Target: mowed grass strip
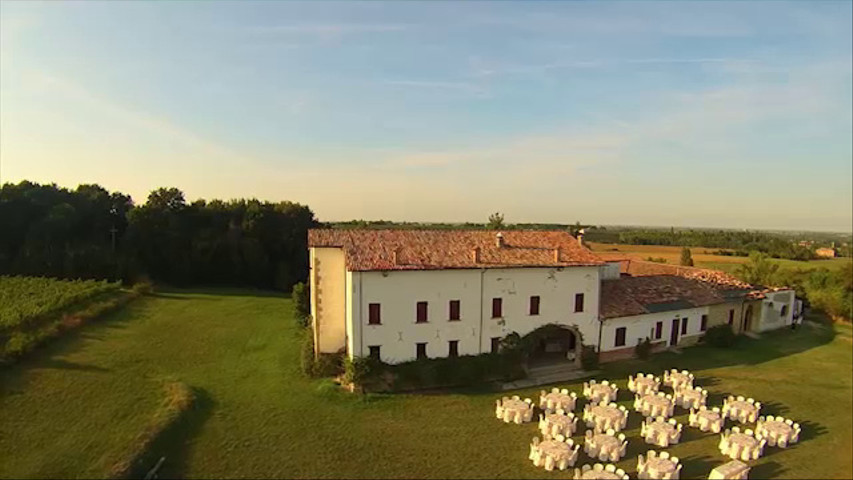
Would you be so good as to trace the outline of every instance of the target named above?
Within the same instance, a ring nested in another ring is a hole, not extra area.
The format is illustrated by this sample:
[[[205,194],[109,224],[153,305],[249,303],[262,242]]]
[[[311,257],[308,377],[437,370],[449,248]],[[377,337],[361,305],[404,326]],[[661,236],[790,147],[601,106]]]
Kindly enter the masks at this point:
[[[104,477],[111,464],[144,427],[162,399],[162,381],[175,377],[194,387],[198,399],[178,430],[158,442],[159,452],[167,457],[160,478],[263,478],[286,477],[341,478],[566,478],[566,473],[549,473],[533,467],[527,458],[529,442],[537,433],[535,424],[507,425],[494,419],[494,400],[502,394],[472,391],[443,394],[381,395],[357,397],[341,393],[327,380],[306,380],[298,370],[298,332],[292,319],[290,302],[282,296],[242,291],[184,292],[148,296],[109,319],[48,347],[44,353],[0,373],[2,381],[0,447],[5,453],[0,468],[1,477]],[[720,404],[725,394],[746,395],[765,402],[767,413],[786,415],[805,426],[800,444],[786,450],[771,448],[753,467],[753,478],[851,478],[853,470],[849,453],[853,445],[850,325],[832,327],[807,325],[798,330],[769,333],[760,340],[744,339],[737,351],[692,347],[680,355],[663,353],[646,362],[636,361],[607,365],[602,377],[618,381],[620,403],[630,407],[632,399],[626,387],[627,374],[639,371],[659,373],[671,367],[691,369],[711,393],[712,404]],[[682,478],[706,478],[710,468],[726,461],[717,451],[718,436],[686,428],[682,443],[668,449],[685,463]],[[632,412],[629,423],[629,457],[618,464],[635,477],[636,455],[650,448],[639,439],[640,415]],[[515,392],[536,399],[539,388]],[[582,382],[562,385],[580,393]],[[678,421],[686,422],[686,412],[678,409]],[[581,464],[591,461],[581,454]]]

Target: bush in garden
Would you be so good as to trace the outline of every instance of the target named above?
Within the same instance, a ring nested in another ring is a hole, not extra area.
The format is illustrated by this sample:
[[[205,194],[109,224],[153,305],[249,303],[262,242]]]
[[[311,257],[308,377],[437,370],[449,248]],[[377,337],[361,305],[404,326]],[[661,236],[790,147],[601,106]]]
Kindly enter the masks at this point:
[[[708,344],[712,346],[724,348],[733,346],[736,340],[736,337],[730,325],[726,324],[720,324],[709,328],[705,333],[705,334],[700,340],[704,343]]]

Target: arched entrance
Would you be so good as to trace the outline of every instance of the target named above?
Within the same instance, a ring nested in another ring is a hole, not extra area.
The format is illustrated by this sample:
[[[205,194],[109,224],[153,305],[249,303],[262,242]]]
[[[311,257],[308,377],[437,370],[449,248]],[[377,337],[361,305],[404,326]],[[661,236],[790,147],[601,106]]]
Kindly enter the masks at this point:
[[[538,328],[523,338],[527,355],[528,365],[532,367],[543,365],[550,365],[562,363],[580,365],[580,360],[582,348],[582,342],[580,334],[577,328],[573,326],[553,324],[549,324]]]

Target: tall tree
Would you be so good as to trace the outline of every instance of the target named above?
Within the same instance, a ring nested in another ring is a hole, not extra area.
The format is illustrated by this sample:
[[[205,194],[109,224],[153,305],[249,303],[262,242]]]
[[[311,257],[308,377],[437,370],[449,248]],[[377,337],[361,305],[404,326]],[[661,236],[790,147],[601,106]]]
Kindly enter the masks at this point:
[[[741,265],[737,272],[740,277],[745,281],[751,284],[758,285],[771,285],[774,281],[774,277],[780,265],[772,262],[766,254],[760,252],[754,251],[749,254],[749,262]]]
[[[695,266],[693,261],[691,252],[689,248],[683,247],[681,251],[680,265],[685,266]]]
[[[497,212],[490,215],[488,219],[487,228],[495,230],[501,229],[505,227],[504,222],[504,216],[501,212]]]

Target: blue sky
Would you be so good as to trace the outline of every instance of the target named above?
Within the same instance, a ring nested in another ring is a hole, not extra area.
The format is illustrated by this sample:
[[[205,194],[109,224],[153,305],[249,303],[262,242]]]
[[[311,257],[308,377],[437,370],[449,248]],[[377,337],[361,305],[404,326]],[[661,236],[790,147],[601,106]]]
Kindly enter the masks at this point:
[[[189,199],[251,197],[308,203],[323,221],[357,218],[434,221],[484,221],[490,212],[503,211],[510,222],[563,222],[836,230],[853,230],[853,98],[851,2],[649,2],[346,2],[132,2],[0,2],[0,173],[3,182],[27,179],[69,186],[91,182],[129,193],[140,203],[157,186],[178,186]]]

